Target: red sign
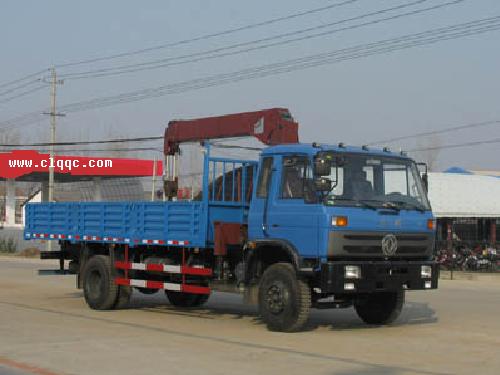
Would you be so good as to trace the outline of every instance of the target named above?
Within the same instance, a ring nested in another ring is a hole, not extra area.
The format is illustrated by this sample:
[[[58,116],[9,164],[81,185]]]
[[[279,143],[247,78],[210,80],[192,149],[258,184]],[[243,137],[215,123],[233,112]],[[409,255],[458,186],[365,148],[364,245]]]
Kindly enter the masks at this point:
[[[133,176],[137,177],[144,176],[162,175],[163,171],[162,169],[163,165],[161,161],[156,161],[156,171],[154,171],[154,161],[141,159],[119,158],[93,157],[57,155],[52,160],[49,154],[44,154],[31,150],[17,150],[7,153],[0,153],[0,178],[17,178],[35,172],[48,173],[49,167],[54,166],[54,173],[76,176]]]

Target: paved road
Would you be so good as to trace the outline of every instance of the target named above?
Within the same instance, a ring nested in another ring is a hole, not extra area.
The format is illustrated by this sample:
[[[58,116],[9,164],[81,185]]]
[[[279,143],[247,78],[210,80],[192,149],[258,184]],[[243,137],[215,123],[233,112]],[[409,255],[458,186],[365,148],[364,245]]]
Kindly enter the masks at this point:
[[[10,261],[0,258],[0,374],[159,374],[303,374],[307,373],[348,375],[375,374],[399,375],[404,374],[498,374],[500,363],[500,281],[443,281],[438,291],[409,293],[403,314],[393,326],[380,328],[364,326],[351,309],[314,311],[307,331],[293,334],[268,332],[258,318],[254,308],[243,305],[240,297],[221,293],[214,294],[205,308],[194,311],[174,310],[160,293],[152,297],[133,294],[133,309],[105,312],[91,311],[84,303],[81,292],[74,288],[74,276],[38,276],[36,271],[40,266],[37,261]]]

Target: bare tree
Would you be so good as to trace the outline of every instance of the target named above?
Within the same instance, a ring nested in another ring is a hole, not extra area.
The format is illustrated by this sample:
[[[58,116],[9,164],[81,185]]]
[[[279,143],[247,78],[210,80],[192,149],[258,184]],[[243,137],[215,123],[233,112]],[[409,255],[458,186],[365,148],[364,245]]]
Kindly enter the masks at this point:
[[[430,171],[434,171],[437,169],[438,159],[440,151],[440,147],[442,144],[441,138],[437,136],[432,137],[418,138],[416,141],[416,149],[422,149],[422,151],[418,151],[414,153],[414,157],[417,161],[421,161],[426,163]]]
[[[19,144],[21,139],[18,131],[14,129],[0,129],[0,145],[9,144]],[[0,146],[2,151],[9,151],[13,148],[8,148],[1,146]]]

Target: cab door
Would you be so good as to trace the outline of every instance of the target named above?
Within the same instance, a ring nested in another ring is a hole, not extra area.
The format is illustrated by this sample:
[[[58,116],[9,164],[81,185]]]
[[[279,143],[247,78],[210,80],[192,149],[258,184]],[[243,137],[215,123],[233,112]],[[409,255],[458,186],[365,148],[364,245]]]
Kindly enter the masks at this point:
[[[310,161],[307,155],[287,155],[276,157],[276,162],[279,173],[274,173],[274,177],[267,210],[267,233],[270,238],[284,240],[293,245],[302,257],[318,257],[319,233],[319,221],[322,214],[322,206],[316,200],[312,185],[312,169]]]
[[[249,224],[249,239],[264,239],[269,238],[268,229],[268,217],[270,194],[272,186],[275,182],[273,180],[276,168],[274,164],[275,162],[273,156],[263,156],[259,164],[259,169],[256,189],[254,189],[252,200],[250,206],[248,218]]]

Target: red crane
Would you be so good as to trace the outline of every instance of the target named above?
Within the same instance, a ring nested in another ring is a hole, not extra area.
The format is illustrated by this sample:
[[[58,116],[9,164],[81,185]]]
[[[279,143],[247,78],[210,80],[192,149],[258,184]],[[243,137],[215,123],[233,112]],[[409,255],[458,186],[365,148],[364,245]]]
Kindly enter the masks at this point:
[[[178,182],[178,175],[176,169],[179,152],[179,144],[186,142],[200,142],[211,139],[253,136],[266,145],[273,145],[291,143],[298,143],[298,124],[294,120],[287,108],[273,108],[264,110],[188,120],[174,120],[169,122],[165,130],[164,147],[166,175],[165,186],[165,196],[170,200],[177,194]]]

